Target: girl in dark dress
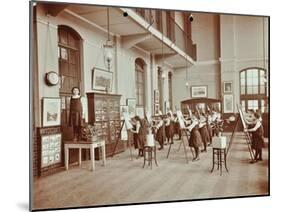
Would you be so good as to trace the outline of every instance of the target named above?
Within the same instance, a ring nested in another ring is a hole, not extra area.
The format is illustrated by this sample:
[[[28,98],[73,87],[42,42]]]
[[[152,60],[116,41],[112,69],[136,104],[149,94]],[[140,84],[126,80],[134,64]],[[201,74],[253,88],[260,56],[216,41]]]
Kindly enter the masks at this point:
[[[157,140],[159,142],[160,146],[159,150],[162,150],[164,147],[164,124],[162,116],[160,114],[160,119],[155,127],[156,129],[156,135],[155,140]]]
[[[245,129],[244,131],[247,132],[252,132],[252,147],[255,151],[255,155],[254,160],[251,161],[251,163],[256,163],[254,162],[261,161],[262,159],[262,148],[264,144],[263,129],[262,123],[260,118],[260,114],[259,113],[255,113],[254,115],[255,119],[255,125],[253,128],[249,129]]]
[[[208,111],[207,116],[207,127],[209,135],[209,142],[211,142],[207,145],[211,145],[212,143],[213,130],[212,129],[212,120],[211,116],[210,111]]]
[[[191,125],[190,125],[186,128],[190,131],[191,135],[189,139],[189,146],[194,148],[195,152],[195,156],[192,161],[196,161],[200,159],[199,156],[199,147],[203,146],[202,145],[202,139],[200,133],[198,129],[199,129],[199,120],[194,116],[192,116],[191,121],[192,121]]]
[[[166,118],[165,121],[165,133],[167,140],[168,144],[171,143],[173,144],[173,137],[174,133],[173,130],[174,132],[173,127],[173,121],[172,117],[170,113],[168,113]]]
[[[210,141],[209,133],[206,125],[207,124],[207,120],[204,115],[203,112],[201,115],[197,114],[197,118],[199,118],[199,131],[204,145],[204,149],[200,152],[207,152],[207,145]]]
[[[143,156],[143,150],[146,137],[145,134],[145,128],[143,123],[139,116],[135,116],[134,118],[134,122],[133,124],[134,128],[131,130],[134,134],[134,146],[137,150],[138,148],[138,156]]]
[[[74,136],[74,140],[80,139],[80,129],[82,125],[82,104],[80,98],[80,91],[78,87],[73,87],[72,90],[72,95],[70,101],[70,111],[69,126],[72,126],[73,128]]]

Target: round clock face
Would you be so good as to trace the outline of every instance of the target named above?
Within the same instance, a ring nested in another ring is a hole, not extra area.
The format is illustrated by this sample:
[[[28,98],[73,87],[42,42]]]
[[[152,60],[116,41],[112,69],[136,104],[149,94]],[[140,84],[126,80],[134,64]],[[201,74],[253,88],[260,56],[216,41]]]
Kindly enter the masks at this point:
[[[47,75],[47,82],[52,85],[56,85],[58,83],[59,79],[58,74],[55,72],[49,72]]]

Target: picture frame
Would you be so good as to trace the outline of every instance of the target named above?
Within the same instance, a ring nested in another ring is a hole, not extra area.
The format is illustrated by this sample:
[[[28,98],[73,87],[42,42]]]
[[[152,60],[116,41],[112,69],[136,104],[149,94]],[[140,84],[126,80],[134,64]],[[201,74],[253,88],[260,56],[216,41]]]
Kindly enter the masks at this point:
[[[92,71],[92,89],[95,90],[109,92],[113,91],[112,90],[113,72],[112,72],[97,68],[93,68]]]
[[[170,109],[170,101],[165,101],[164,105],[165,103],[165,109],[164,113],[167,114]]]
[[[154,106],[154,114],[155,116],[159,114],[160,108],[160,104],[159,103],[155,103]]]
[[[233,107],[233,95],[231,94],[227,94],[223,96],[223,105],[224,113],[233,113],[234,108]]]
[[[62,135],[61,133],[57,133],[55,134],[45,135],[41,136],[42,149],[41,154],[41,168],[49,166],[55,164],[59,163],[62,161],[61,148],[62,139]]]
[[[61,124],[61,98],[49,97],[44,97],[42,100],[42,106],[43,104],[42,113],[42,126],[44,127],[57,126]]]
[[[224,81],[223,84],[223,92],[226,93],[232,93],[233,91],[233,82],[231,81]]]
[[[154,101],[155,103],[159,103],[160,93],[159,95],[159,91],[160,90],[156,89],[154,91]]]
[[[200,86],[191,86],[191,98],[197,98],[206,97],[207,99],[208,95],[208,86],[204,85]]]
[[[128,108],[128,113],[130,117],[134,117],[136,112],[136,99],[134,98],[128,98],[126,101]]]

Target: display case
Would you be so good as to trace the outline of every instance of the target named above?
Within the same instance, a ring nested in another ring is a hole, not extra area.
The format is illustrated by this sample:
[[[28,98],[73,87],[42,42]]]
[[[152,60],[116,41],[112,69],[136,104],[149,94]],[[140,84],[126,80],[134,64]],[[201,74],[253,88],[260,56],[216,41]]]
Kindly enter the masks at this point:
[[[193,112],[196,108],[196,107],[201,109],[204,111],[206,111],[207,107],[208,107],[213,110],[215,110],[221,113],[221,101],[220,99],[202,98],[192,98],[194,99],[190,99],[182,101],[181,102],[181,110],[183,114],[188,114],[188,106]]]
[[[118,137],[120,132],[121,125],[120,114],[120,101],[121,95],[98,93],[93,92],[87,93],[88,103],[88,116],[89,124],[95,125],[95,129],[98,137],[105,140],[106,148],[106,155],[107,157],[112,155],[117,141],[118,143],[115,152],[116,154],[125,150],[125,146],[123,142],[119,142],[118,141]],[[100,154],[96,154],[96,159],[100,159]]]

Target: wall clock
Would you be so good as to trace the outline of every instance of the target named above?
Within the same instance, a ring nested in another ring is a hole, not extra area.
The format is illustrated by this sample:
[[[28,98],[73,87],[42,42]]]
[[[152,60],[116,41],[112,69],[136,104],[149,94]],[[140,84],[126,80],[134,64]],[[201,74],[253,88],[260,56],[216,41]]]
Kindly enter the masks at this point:
[[[59,81],[59,77],[57,73],[53,71],[49,71],[51,72],[46,73],[46,83],[49,85],[54,86],[52,85],[57,85]]]

